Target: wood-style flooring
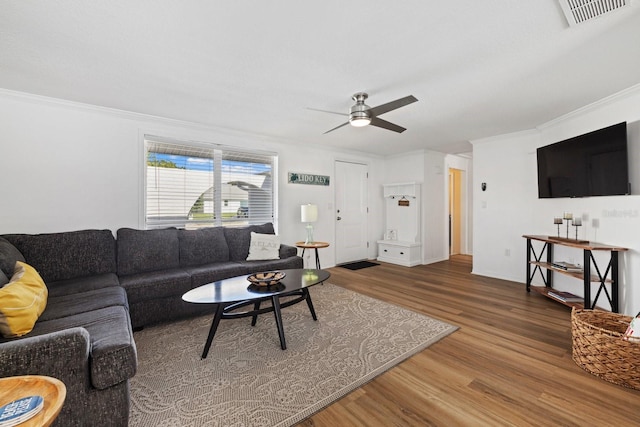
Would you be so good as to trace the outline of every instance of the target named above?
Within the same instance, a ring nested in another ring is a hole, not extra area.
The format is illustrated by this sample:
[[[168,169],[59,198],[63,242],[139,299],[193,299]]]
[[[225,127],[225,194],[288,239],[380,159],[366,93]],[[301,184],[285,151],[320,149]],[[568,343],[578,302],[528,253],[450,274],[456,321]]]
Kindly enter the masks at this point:
[[[570,308],[533,292],[527,295],[524,284],[484,277],[471,274],[471,256],[457,256],[446,262],[408,268],[383,263],[379,266],[353,271],[338,267],[330,269],[332,283],[418,312],[457,325],[460,329],[299,424],[306,427],[365,426],[640,426],[640,391],[624,388],[604,381],[582,370],[571,358],[571,333]]]

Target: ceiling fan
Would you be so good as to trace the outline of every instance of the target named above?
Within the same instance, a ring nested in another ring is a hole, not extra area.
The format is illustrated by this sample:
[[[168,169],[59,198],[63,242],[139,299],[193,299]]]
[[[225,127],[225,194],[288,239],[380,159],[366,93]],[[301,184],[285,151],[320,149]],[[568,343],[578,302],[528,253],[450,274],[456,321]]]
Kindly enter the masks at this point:
[[[352,98],[357,103],[350,108],[350,113],[346,114],[323,110],[311,109],[313,110],[349,116],[349,120],[342,124],[325,132],[325,134],[333,131],[349,124],[355,127],[362,127],[370,125],[401,133],[407,129],[395,124],[379,118],[380,115],[418,101],[415,97],[411,95],[374,107],[371,107],[365,104],[365,101],[368,97],[368,93],[360,92],[353,95]]]

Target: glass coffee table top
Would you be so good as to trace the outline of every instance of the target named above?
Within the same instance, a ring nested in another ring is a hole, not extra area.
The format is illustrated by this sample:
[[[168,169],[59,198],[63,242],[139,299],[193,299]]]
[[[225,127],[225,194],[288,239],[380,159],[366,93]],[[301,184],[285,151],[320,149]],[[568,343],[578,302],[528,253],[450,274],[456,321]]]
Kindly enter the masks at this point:
[[[247,278],[250,275],[236,277],[222,280],[203,285],[193,289],[184,294],[182,298],[184,301],[192,303],[206,303],[211,304],[228,303],[258,299],[284,294],[306,288],[325,281],[330,277],[330,273],[324,270],[306,269],[288,269],[284,270],[278,270],[286,274],[277,286],[261,287],[251,285]]]

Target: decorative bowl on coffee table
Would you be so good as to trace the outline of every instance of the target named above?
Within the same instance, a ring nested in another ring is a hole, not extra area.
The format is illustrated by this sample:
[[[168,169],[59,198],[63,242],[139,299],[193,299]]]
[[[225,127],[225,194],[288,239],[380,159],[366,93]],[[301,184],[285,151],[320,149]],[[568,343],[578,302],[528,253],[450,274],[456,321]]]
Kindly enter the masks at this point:
[[[262,272],[253,274],[247,277],[247,279],[252,285],[256,286],[265,287],[277,285],[286,275],[284,272],[272,271],[270,272]]]

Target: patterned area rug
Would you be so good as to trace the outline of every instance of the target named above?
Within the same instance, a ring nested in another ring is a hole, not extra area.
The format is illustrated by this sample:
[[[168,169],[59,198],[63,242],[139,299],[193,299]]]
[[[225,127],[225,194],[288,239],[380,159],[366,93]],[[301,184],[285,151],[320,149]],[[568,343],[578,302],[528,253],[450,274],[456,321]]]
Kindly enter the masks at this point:
[[[222,320],[207,359],[200,359],[212,317],[208,316],[151,327],[135,333],[139,363],[137,375],[131,380],[132,407],[129,426],[290,426],[306,418],[387,370],[453,332],[457,327],[399,307],[329,284],[310,287],[318,321],[314,322],[304,301],[282,310],[287,349],[281,351],[273,314],[261,314],[255,327],[250,326],[251,318]]]

